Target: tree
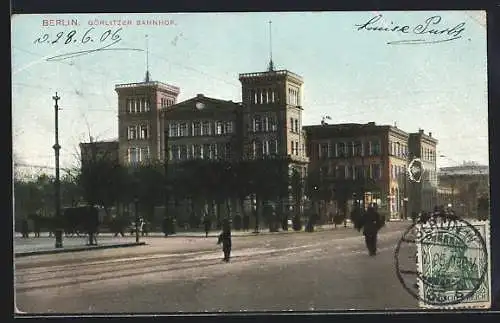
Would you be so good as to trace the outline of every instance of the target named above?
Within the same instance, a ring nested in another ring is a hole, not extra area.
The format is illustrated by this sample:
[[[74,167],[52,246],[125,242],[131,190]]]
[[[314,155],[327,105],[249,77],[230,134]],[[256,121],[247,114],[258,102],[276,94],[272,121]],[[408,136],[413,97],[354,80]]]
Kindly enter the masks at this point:
[[[154,215],[155,207],[163,204],[165,191],[164,168],[164,165],[158,162],[154,161],[153,162],[143,163],[136,166],[138,167],[131,168],[131,177],[128,181],[132,181],[133,189],[132,189],[134,197],[138,197],[140,208],[144,213],[146,218],[150,223],[154,222]],[[129,193],[129,199],[131,196],[129,191]]]
[[[117,163],[105,158],[100,158],[83,164],[81,173],[78,182],[81,188],[84,199],[89,205],[96,206],[102,206],[109,217],[109,209],[119,201],[123,201],[123,196],[130,190],[125,188],[130,187],[126,169]]]

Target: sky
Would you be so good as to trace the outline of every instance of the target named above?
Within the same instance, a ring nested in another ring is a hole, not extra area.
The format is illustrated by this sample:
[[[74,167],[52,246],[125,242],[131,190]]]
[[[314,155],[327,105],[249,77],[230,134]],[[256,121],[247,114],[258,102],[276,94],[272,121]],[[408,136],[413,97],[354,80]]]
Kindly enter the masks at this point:
[[[303,77],[303,125],[319,124],[324,115],[331,116],[329,123],[365,123],[373,121],[379,124],[395,125],[406,132],[416,132],[421,128],[438,139],[438,167],[453,166],[469,160],[488,165],[487,53],[485,13],[478,11],[457,11],[415,12],[316,12],[270,13],[205,13],[102,15],[93,14],[17,15],[12,18],[12,88],[13,148],[14,160],[25,165],[54,167],[54,94],[59,95],[59,140],[61,147],[61,167],[77,166],[80,142],[88,142],[90,136],[98,140],[116,139],[118,129],[116,84],[143,81],[146,68],[146,34],[149,51],[149,68],[152,79],[180,87],[179,103],[200,93],[210,97],[241,102],[241,88],[237,74],[265,71],[269,62],[270,42],[268,21],[272,21],[272,54],[276,69],[286,69]],[[103,50],[62,60],[46,60],[56,55],[94,49],[111,44],[111,37],[118,28],[121,41]],[[368,30],[360,26],[379,15],[381,19],[368,26],[390,27],[407,25],[407,33]],[[132,20],[132,25],[114,26],[94,26],[91,21]],[[78,26],[44,26],[44,20],[73,20],[78,20]],[[56,44],[35,42],[46,34],[53,41],[60,31],[63,35]],[[137,25],[138,20],[152,20],[165,22],[159,26]],[[387,42],[422,39],[428,43],[392,44]],[[81,44],[84,33],[94,27],[88,34],[94,40]],[[448,28],[448,34],[429,34],[429,30],[442,30]],[[77,32],[66,45],[65,37],[72,29]],[[112,32],[101,44],[99,39],[109,28]],[[432,42],[447,39],[454,36],[461,36],[451,41]]]

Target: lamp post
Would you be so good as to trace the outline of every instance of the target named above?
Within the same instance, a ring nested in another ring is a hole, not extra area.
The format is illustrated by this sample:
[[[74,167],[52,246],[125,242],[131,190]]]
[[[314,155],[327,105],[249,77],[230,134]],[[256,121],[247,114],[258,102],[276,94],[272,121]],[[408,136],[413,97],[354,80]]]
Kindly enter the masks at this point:
[[[136,243],[139,243],[139,215],[138,208],[139,200],[136,196],[134,199],[135,209],[135,231]]]
[[[56,94],[52,98],[55,102],[54,108],[55,114],[55,143],[53,147],[55,154],[55,217],[56,221],[55,236],[55,248],[63,248],[62,233],[62,229],[61,227],[62,223],[60,205],[60,175],[59,154],[61,147],[58,140],[58,113],[59,109],[58,102],[61,98]]]

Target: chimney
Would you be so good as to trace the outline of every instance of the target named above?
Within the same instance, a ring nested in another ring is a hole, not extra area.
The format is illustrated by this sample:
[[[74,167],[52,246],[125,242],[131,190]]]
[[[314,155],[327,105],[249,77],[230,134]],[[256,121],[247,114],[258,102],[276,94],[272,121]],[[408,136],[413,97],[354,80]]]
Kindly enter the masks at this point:
[[[428,135],[430,137],[432,137],[432,132],[429,132]]]
[[[202,94],[197,94],[197,98],[202,98],[205,96]]]
[[[368,122],[369,127],[370,126],[374,126],[375,124],[375,122]]]
[[[419,133],[421,134],[424,134],[424,129],[419,129]]]

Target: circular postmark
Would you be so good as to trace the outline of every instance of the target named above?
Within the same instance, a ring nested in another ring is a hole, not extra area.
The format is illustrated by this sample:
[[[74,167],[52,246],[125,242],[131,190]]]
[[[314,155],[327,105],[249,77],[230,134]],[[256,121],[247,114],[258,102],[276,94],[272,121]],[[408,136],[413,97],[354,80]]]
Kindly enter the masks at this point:
[[[441,306],[459,304],[472,297],[482,285],[487,274],[489,257],[485,240],[477,228],[464,220],[448,214],[441,213],[423,217],[406,229],[395,250],[395,260],[396,274],[403,287],[413,296],[426,305]]]

